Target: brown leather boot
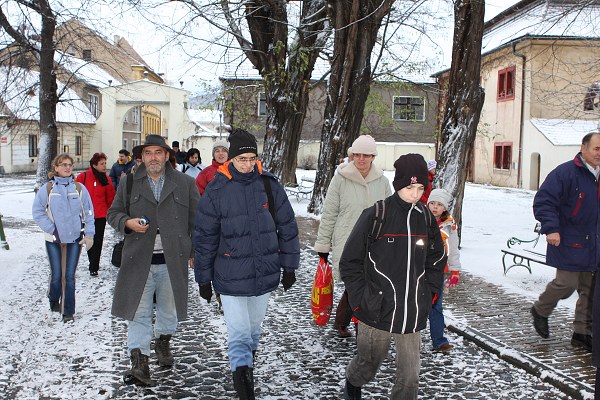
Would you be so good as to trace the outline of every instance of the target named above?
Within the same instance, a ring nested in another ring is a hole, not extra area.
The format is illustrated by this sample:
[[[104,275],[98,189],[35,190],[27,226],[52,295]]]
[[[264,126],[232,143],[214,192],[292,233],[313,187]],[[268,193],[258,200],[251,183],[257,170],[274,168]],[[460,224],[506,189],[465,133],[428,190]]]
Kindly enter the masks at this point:
[[[160,337],[155,339],[155,352],[158,359],[158,364],[162,367],[171,367],[174,363],[174,359],[171,351],[170,346],[171,335],[160,335]]]
[[[151,385],[150,369],[149,371],[148,356],[143,354],[142,354],[140,349],[137,348],[132,350],[130,358],[131,362],[131,367],[130,374],[137,380],[136,384],[147,385]]]

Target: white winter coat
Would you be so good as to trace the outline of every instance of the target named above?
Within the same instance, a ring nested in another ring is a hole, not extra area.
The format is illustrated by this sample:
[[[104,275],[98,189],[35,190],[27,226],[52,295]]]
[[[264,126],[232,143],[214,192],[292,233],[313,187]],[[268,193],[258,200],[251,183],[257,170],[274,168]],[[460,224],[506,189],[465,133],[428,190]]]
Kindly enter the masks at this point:
[[[376,201],[387,198],[393,193],[388,179],[383,175],[383,171],[373,163],[368,174],[364,179],[355,166],[353,161],[346,165],[341,164],[338,168],[338,172],[333,177],[328,188],[326,196],[314,250],[321,253],[331,253],[330,261],[333,267],[334,278],[340,280],[339,262],[344,246],[350,233],[363,210],[373,205]]]

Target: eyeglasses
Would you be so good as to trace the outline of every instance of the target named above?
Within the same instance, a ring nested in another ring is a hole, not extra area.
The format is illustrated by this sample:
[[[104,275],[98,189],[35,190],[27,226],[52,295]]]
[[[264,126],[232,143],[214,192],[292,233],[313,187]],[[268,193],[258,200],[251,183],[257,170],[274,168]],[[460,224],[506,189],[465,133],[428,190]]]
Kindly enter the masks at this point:
[[[244,163],[248,162],[250,163],[254,163],[257,161],[257,157],[235,157],[236,160],[240,163]]]
[[[65,168],[72,168],[73,165],[70,163],[62,163],[57,165]]]

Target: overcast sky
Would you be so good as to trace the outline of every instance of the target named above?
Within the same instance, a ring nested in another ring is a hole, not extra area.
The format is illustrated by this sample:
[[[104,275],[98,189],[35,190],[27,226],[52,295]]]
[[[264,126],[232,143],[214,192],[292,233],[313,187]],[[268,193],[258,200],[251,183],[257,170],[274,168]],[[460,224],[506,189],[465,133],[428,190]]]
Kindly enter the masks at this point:
[[[215,85],[218,81],[218,75],[223,72],[213,65],[202,63],[194,63],[189,61],[189,57],[171,46],[166,50],[159,50],[164,43],[164,35],[155,33],[151,25],[144,29],[145,24],[138,22],[134,33],[130,24],[122,24],[114,34],[125,37],[153,69],[159,72],[165,72],[168,79],[176,84],[183,80],[183,87],[195,93],[201,90],[201,82]],[[505,9],[518,2],[518,0],[486,0],[486,20],[490,19]],[[450,58],[452,43],[452,27],[449,26],[448,34],[442,36],[449,39],[444,43],[439,43],[443,48],[443,53]],[[171,15],[165,16],[166,20],[179,18],[174,11]],[[450,59],[444,59],[444,67],[449,67]],[[111,40],[112,35],[108,35]]]

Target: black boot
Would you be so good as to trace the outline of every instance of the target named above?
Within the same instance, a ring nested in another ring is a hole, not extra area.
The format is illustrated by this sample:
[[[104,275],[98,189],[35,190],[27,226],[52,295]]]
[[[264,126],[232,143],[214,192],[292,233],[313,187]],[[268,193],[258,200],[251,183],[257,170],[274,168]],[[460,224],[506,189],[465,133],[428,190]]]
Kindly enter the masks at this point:
[[[241,366],[236,369],[233,374],[234,387],[238,395],[240,400],[255,400],[254,390],[253,373],[253,368],[246,366]]]
[[[344,390],[344,399],[347,400],[361,400],[361,387],[352,385],[348,379],[346,379],[346,384]]]
[[[174,359],[170,347],[170,343],[171,335],[160,335],[160,337],[155,339],[155,352],[158,360],[158,364],[162,367],[171,367],[174,363]]]
[[[151,380],[149,367],[148,360],[148,356],[141,353],[140,349],[137,348],[132,350],[130,358],[131,362],[131,370],[127,371],[126,374],[125,380],[127,383],[127,376],[129,375],[134,377],[135,379],[134,383],[142,385],[151,385]]]

